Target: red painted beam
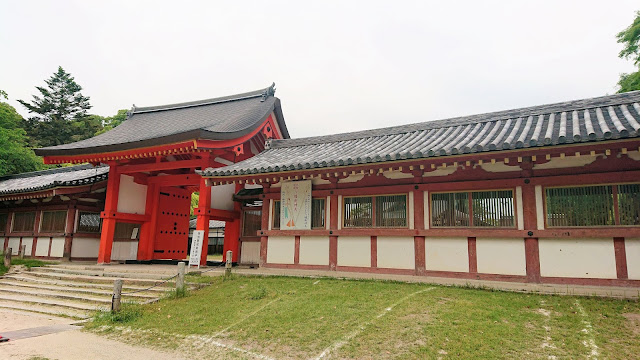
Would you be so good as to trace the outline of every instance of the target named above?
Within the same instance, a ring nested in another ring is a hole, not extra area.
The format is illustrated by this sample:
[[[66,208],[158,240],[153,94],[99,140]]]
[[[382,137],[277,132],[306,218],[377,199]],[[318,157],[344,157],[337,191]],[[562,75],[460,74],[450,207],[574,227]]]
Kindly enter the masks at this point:
[[[184,186],[189,185],[194,186],[200,184],[201,177],[197,174],[186,174],[182,175],[175,175],[157,176],[148,178],[148,184],[155,184],[161,186]]]
[[[209,166],[208,160],[198,159],[197,160],[193,160],[171,161],[155,163],[132,165],[122,165],[117,168],[120,173],[127,174],[141,172],[148,172],[165,170],[178,169],[205,168]]]

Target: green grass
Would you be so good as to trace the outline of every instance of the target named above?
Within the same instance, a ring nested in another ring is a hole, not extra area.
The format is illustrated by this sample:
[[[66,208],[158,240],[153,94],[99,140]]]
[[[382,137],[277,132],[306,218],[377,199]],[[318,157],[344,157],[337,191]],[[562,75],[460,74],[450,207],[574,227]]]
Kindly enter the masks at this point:
[[[159,346],[178,346],[179,340],[170,345],[157,341],[161,336],[143,336],[139,334],[170,334],[181,340],[190,335],[213,337],[218,341],[275,358],[312,358],[342,339],[343,345],[333,350],[328,358],[401,359],[473,358],[506,358],[548,359],[551,355],[560,358],[585,358],[591,350],[584,345],[589,335],[582,331],[589,321],[600,358],[619,359],[635,358],[640,351],[640,304],[636,301],[514,293],[474,289],[391,282],[279,277],[248,277],[236,275],[230,279],[210,278],[210,285],[200,290],[188,292],[185,297],[166,298],[157,303],[134,308],[140,312],[125,321],[112,321],[106,316],[86,325],[95,331],[115,332],[119,338]],[[120,333],[117,327],[124,324],[128,331]],[[586,313],[586,319],[581,315],[580,308]]]
[[[48,261],[44,261],[36,259],[32,259],[24,258],[23,259],[17,258],[12,258],[11,263],[11,265],[22,265],[28,268],[45,266],[46,265],[57,264],[57,262]]]

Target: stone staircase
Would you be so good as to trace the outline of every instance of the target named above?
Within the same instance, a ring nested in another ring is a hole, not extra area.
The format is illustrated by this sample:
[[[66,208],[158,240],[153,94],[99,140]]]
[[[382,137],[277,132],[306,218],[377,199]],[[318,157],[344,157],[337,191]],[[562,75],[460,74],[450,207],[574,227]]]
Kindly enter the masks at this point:
[[[176,274],[177,269],[159,269],[155,271],[121,268],[113,268],[97,266],[58,265],[28,269],[20,267],[12,267],[11,271],[0,278],[0,308],[28,311],[60,316],[82,319],[89,317],[97,310],[110,310],[114,279],[124,279],[122,302],[147,303],[156,301],[175,287],[174,279],[151,289],[148,288]],[[135,291],[139,292],[128,294]]]

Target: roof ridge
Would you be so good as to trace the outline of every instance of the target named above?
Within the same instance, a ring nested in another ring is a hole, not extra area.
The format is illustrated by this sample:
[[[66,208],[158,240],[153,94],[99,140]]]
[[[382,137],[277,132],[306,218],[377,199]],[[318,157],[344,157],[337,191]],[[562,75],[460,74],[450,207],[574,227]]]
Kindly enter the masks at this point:
[[[263,97],[263,99],[269,96],[274,96],[275,92],[275,83],[269,87],[261,89],[243,93],[214,98],[185,102],[161,105],[142,107],[136,107],[134,104],[132,108],[127,115],[129,116],[136,114],[170,110],[217,104],[227,102],[250,99],[259,97]]]
[[[595,108],[606,106],[627,104],[640,101],[640,90],[618,94],[609,95],[527,107],[448,118],[416,123],[342,133],[291,139],[269,140],[269,148],[281,148],[353,140],[368,137],[395,135],[417,131],[423,131],[457,126],[490,122],[552,113]]]
[[[77,165],[64,167],[60,167],[49,169],[35,171],[23,173],[0,176],[0,181],[23,178],[27,178],[37,176],[77,171],[86,170],[94,168],[98,169],[99,168],[108,167],[108,165],[104,165],[94,166],[91,164],[83,164]]]

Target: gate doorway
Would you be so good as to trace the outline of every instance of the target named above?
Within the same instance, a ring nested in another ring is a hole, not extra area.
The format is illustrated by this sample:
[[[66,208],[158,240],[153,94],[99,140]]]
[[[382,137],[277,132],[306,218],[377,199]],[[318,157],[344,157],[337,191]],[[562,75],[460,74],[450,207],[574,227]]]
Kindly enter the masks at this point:
[[[243,208],[241,220],[242,218],[242,229],[240,241],[240,264],[254,265],[259,264],[260,258],[260,237],[258,233],[261,229],[262,212],[260,208],[253,207]]]

